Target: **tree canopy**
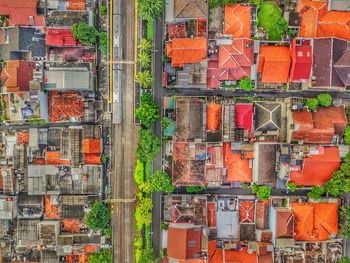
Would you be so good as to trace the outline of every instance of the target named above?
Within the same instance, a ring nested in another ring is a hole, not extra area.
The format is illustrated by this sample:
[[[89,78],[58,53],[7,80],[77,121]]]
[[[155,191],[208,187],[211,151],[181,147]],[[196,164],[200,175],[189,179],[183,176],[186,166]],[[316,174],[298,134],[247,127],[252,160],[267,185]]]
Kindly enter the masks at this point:
[[[160,141],[158,137],[154,135],[152,131],[148,129],[141,129],[140,132],[139,137],[139,141],[137,149],[137,158],[142,161],[148,161],[152,160],[157,156],[160,151]]]
[[[338,259],[337,263],[350,263],[350,258],[348,257],[340,257],[342,258]]]
[[[317,100],[319,101],[319,105],[324,107],[328,107],[332,105],[332,98],[330,94],[326,93],[322,93],[317,96]]]
[[[136,110],[136,115],[140,120],[142,125],[146,127],[146,128],[150,128],[153,124],[159,117],[159,109],[158,105],[154,103],[152,98],[152,94],[147,92],[145,92],[141,95],[140,100],[141,104],[140,105]]]
[[[253,90],[254,89],[254,85],[251,79],[247,77],[245,78],[244,78],[239,81],[239,85],[242,90],[243,88],[243,90],[248,92]]]
[[[310,198],[315,198],[317,199],[321,197],[324,193],[325,192],[324,187],[318,186],[312,186],[311,191],[306,195]]]
[[[102,32],[99,34],[100,42],[100,48],[101,52],[105,55],[107,55],[108,51],[108,41],[107,32]]]
[[[293,182],[288,182],[288,187],[291,193],[292,191],[292,193],[295,192],[296,188],[296,184]]]
[[[103,16],[107,14],[107,10],[108,10],[106,5],[102,4],[100,7],[99,12],[100,10],[100,15]]]
[[[153,21],[159,19],[163,14],[165,5],[165,1],[163,0],[138,0],[138,6],[139,16],[143,19],[150,21]]]
[[[271,188],[268,186],[262,185],[264,186],[259,186],[257,191],[256,194],[261,200],[265,201],[269,199],[271,195]]]
[[[136,76],[136,80],[143,89],[147,89],[151,88],[153,79],[152,73],[148,70],[143,70],[145,71],[139,71]]]
[[[159,170],[158,170],[149,178],[149,182],[151,187],[151,191],[154,192],[159,192],[163,191],[167,193],[169,193],[173,192],[174,188],[173,184],[172,186],[172,181],[170,177],[166,172]]]
[[[144,183],[145,176],[144,175],[144,163],[141,161],[137,159],[134,175],[134,179],[136,183],[139,187]]]
[[[139,202],[135,210],[135,215],[134,213],[137,229],[139,230],[143,229],[144,225],[148,225],[151,224],[152,220],[152,206],[153,208],[152,199],[149,197],[143,197]]]
[[[350,238],[350,206],[343,206],[339,208],[340,229],[340,233],[346,238]]]
[[[88,258],[89,263],[102,263],[100,262],[107,263],[112,263],[112,253],[111,249],[103,249],[97,252],[96,252],[89,256],[89,260]]]
[[[314,98],[309,98],[311,99],[307,99],[305,103],[306,107],[307,106],[310,111],[314,111],[317,110],[317,109],[319,105],[319,103],[318,99]]]
[[[347,126],[344,133],[344,141],[346,145],[350,145],[350,126]]]
[[[107,206],[102,203],[102,202],[98,201],[93,204],[93,205],[91,209],[88,213],[86,213],[84,218],[84,222],[88,227],[88,228],[92,230],[96,230],[103,229],[108,227],[110,222],[110,212]]]
[[[72,28],[72,31],[74,38],[81,42],[83,44],[89,46],[93,46],[91,45],[95,44],[97,36],[98,36],[98,32],[95,27],[91,26],[90,26],[84,22],[81,22],[74,24]]]

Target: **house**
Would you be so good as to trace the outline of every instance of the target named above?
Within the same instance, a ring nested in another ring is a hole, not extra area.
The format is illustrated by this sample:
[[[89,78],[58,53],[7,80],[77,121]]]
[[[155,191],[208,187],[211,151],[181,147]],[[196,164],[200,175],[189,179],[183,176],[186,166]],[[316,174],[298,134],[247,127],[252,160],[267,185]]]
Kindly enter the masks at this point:
[[[289,73],[291,61],[290,52],[289,48],[285,46],[260,46],[259,56],[258,73],[262,74],[261,75],[261,82],[264,84],[283,84],[288,82]]]
[[[1,197],[0,195],[0,218],[1,220],[6,219],[10,220],[11,219],[15,219],[13,218],[17,217],[17,197],[9,196],[2,195]]]
[[[24,219],[19,219],[21,220],[17,220],[16,237],[16,249],[18,250],[21,248],[31,248],[35,246],[39,245],[38,232],[38,225],[40,221],[39,219],[32,220]]]
[[[335,37],[350,40],[350,17],[349,10],[335,11],[328,11],[328,1],[305,0],[298,0],[296,9],[299,14],[301,18],[300,29],[300,37],[309,38]],[[336,4],[339,0],[329,1],[330,8]],[[344,4],[337,3],[341,6],[344,7]]]
[[[37,15],[37,0],[10,0],[12,1],[4,0],[0,0],[0,16],[8,17],[8,26],[45,26],[45,20],[43,15]]]
[[[231,147],[231,143],[225,143],[224,146],[224,165],[227,171],[226,172],[226,177],[225,181],[230,183],[235,182],[250,183],[252,180],[252,162],[251,158],[244,157],[242,153],[243,152],[232,151]]]
[[[350,12],[350,2],[347,0],[329,0],[328,5],[328,10],[331,11],[345,11]]]
[[[46,45],[49,46],[71,46],[69,47],[81,46],[82,44],[77,40],[74,37],[71,29],[57,28],[50,28],[46,30]]]
[[[208,4],[206,0],[174,0],[174,18],[177,19],[182,19],[187,18],[185,19],[203,18],[207,18],[208,16]]]
[[[298,186],[315,186],[313,185],[321,186],[332,177],[333,173],[339,168],[341,161],[338,147],[317,147],[317,149],[310,150],[308,155],[302,159],[302,164],[298,165],[299,162],[292,166],[291,167],[290,176],[290,180]]]
[[[10,60],[32,60],[36,58],[44,59],[46,55],[45,32],[39,28],[29,27],[25,27],[21,26],[19,27],[14,27],[0,28],[0,47],[0,58],[5,61]]]
[[[255,143],[254,146],[253,172],[253,181],[259,185],[268,185],[274,187],[276,186],[276,180],[277,182],[276,173],[276,161],[277,145],[269,143]]]
[[[218,245],[216,240],[210,240],[208,246],[208,263],[216,263],[231,262],[260,263],[258,262],[263,263],[262,261],[257,261],[257,254],[258,253],[249,251],[249,254],[248,251],[248,247],[245,246],[240,249],[232,249],[229,244],[223,248],[223,247]],[[271,263],[273,261],[267,261],[267,263]]]
[[[292,141],[302,141],[306,143],[310,143],[329,144],[333,142],[333,139],[342,135],[348,123],[344,107],[336,107],[332,106],[326,108],[321,106],[316,112],[312,112],[305,110],[292,112],[292,124],[293,128],[291,138]]]
[[[243,130],[244,136],[245,137],[250,137],[253,129],[253,104],[251,103],[236,103],[235,106],[235,121],[236,129],[238,129]]]
[[[309,79],[312,66],[312,51],[311,40],[293,38],[291,46],[291,58],[292,60],[290,74],[289,76],[290,82],[307,82]]]
[[[184,64],[188,64],[199,63],[203,59],[207,58],[207,38],[176,38],[166,44],[166,55],[171,59],[171,63],[172,67],[184,67]]]
[[[184,260],[197,258],[201,258],[201,246],[202,232],[202,228],[191,224],[169,224],[168,230],[167,247],[167,255],[168,259],[173,260]]]
[[[338,88],[342,89],[350,85],[350,80],[349,76],[350,72],[350,50],[348,46],[348,41],[343,39],[333,38],[321,38],[317,39],[314,39],[313,52],[312,84],[312,88]],[[318,55],[322,53],[322,56]]]
[[[16,60],[6,61],[6,65],[1,74],[1,79],[6,82],[4,84],[7,92],[18,92],[29,91],[30,81],[33,81],[33,73],[35,66],[34,62]]]
[[[321,203],[291,203],[293,214],[295,218],[295,225],[294,229],[296,241],[324,241],[329,240],[336,236],[338,232],[338,203]]]
[[[284,207],[270,207],[269,212],[269,226],[272,232],[273,239],[272,239],[274,246],[279,247],[294,247],[294,217],[291,209]]]
[[[236,3],[238,4],[225,5],[224,16],[224,34],[232,35],[233,38],[246,38],[250,39],[251,35],[251,6],[247,5],[240,4]]]
[[[278,135],[278,132],[281,127],[281,104],[273,102],[256,102],[254,109],[254,127],[255,135]]]

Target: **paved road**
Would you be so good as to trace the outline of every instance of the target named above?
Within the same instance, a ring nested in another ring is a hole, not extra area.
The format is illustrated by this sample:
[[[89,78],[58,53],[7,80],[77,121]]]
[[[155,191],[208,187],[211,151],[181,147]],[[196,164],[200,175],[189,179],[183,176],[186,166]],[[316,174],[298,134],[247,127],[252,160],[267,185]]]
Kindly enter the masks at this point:
[[[59,127],[69,127],[73,126],[90,125],[99,125],[103,123],[100,121],[96,121],[98,122],[78,122],[74,123],[70,122],[63,122],[40,124],[10,124],[8,125],[4,124],[0,125],[0,130],[4,131],[7,130],[23,130],[33,128],[40,128]]]
[[[120,124],[116,124],[112,126],[113,145],[112,172],[111,176],[112,190],[112,199],[132,199],[135,195],[137,191],[133,178],[133,173],[136,160],[136,150],[138,134],[138,128],[134,124],[133,120],[134,88],[134,66],[131,64],[120,65],[122,70],[121,93],[122,112],[121,114],[122,120]],[[113,258],[115,263],[130,263],[135,262],[133,243],[134,229],[134,221],[133,216],[135,207],[135,203],[113,202],[112,218],[113,238]],[[113,32],[122,38],[123,54],[123,60],[134,60],[134,2],[130,0],[114,0],[114,6],[118,5],[118,1],[122,1],[122,10],[121,14],[123,23],[121,27],[122,32]],[[114,19],[113,23],[118,20]]]
[[[163,99],[162,76],[162,72],[163,36],[163,26],[164,22],[162,18],[156,22],[154,29],[154,38],[155,36],[154,50],[156,50],[154,58],[155,58],[154,76],[155,78],[154,101],[160,106],[160,112],[162,112]],[[152,213],[153,217],[152,222],[152,233],[153,231],[152,240],[152,245],[157,255],[159,255],[160,247],[160,235],[161,213],[161,193],[152,193],[153,205],[153,209]],[[162,158],[161,154],[156,157],[153,163],[153,169],[155,170],[162,169]],[[160,122],[156,121],[154,129],[155,129],[155,134],[161,139],[161,131]]]
[[[232,97],[236,97],[253,96],[267,98],[274,98],[278,97],[282,98],[293,97],[301,97],[310,98],[314,97],[323,92],[314,90],[298,91],[291,91],[285,92],[287,91],[271,90],[256,90],[252,92],[245,92],[242,90],[205,90],[189,88],[174,88],[170,89],[164,89],[164,95],[191,96],[213,96]],[[328,92],[333,98],[344,99],[350,99],[350,92],[346,92],[342,91],[337,92],[331,91],[333,92]]]

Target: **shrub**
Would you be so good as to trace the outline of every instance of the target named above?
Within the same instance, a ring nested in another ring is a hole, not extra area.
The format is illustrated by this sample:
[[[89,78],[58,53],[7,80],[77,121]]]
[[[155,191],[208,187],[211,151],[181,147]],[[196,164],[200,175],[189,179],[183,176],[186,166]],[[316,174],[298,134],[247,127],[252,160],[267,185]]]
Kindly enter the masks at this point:
[[[240,88],[247,92],[252,91],[254,89],[254,85],[251,79],[247,77],[242,79],[239,82],[239,84]]]
[[[136,225],[136,226],[138,230],[142,230],[144,226],[144,225],[148,225],[152,223],[152,209],[153,205],[152,203],[152,199],[148,197],[143,197],[145,198],[142,198],[136,207],[134,217],[135,217]]]
[[[249,185],[247,183],[243,183],[242,185],[242,189],[248,189]]]
[[[332,97],[327,93],[322,93],[317,96],[317,100],[319,101],[319,105],[323,106],[324,107],[328,107],[332,105]]]
[[[90,255],[88,260],[89,262],[90,263],[102,263],[100,262],[107,263],[112,263],[112,250],[110,249],[103,249],[98,252],[96,252]]]
[[[108,51],[108,41],[107,32],[102,32],[99,34],[100,40],[100,48],[101,52],[105,55],[107,55]]]
[[[85,214],[84,221],[88,228],[94,231],[101,229],[99,230],[104,229],[108,227],[110,222],[110,212],[107,206],[102,203],[102,202],[98,201],[93,204],[93,205],[91,209],[88,213]]]
[[[144,162],[153,160],[158,154],[160,151],[160,142],[159,138],[155,136],[151,130],[147,129],[141,129],[140,131],[138,147],[137,148],[137,157],[139,160],[144,161]]]
[[[346,256],[339,258],[337,261],[337,263],[350,263],[350,258],[348,257],[344,257]]]
[[[278,33],[282,34],[281,35],[287,32],[288,30],[288,22],[283,18],[285,17],[281,17],[281,19],[279,19],[276,25],[276,30],[277,28]]]
[[[141,161],[137,159],[136,161],[136,165],[134,175],[134,179],[136,183],[139,187],[144,183],[145,179],[144,172],[144,163]]]
[[[291,193],[292,191],[292,193],[295,192],[296,188],[296,184],[293,182],[288,182],[288,187]]]
[[[350,126],[347,126],[344,132],[344,141],[346,145],[350,145]]]
[[[142,19],[150,21],[156,20],[160,18],[163,15],[165,4],[164,0],[138,0],[138,7],[139,15]]]
[[[174,191],[174,186],[172,185],[172,181],[170,177],[166,172],[159,170],[158,170],[149,178],[149,182],[151,187],[151,191],[154,192],[159,192],[163,191],[167,193],[170,193]]]
[[[164,130],[169,127],[169,126],[171,123],[171,119],[170,119],[167,117],[163,117],[161,121],[161,126],[162,130]]]
[[[269,186],[259,186],[257,191],[256,194],[260,199],[264,201],[268,200],[271,195],[271,190]]]
[[[140,51],[138,52],[143,53],[150,53],[152,48],[152,42],[145,38],[142,38],[140,43],[138,47]]]
[[[72,31],[74,38],[81,42],[83,44],[88,46],[92,46],[96,41],[97,35],[98,37],[98,32],[95,27],[91,26],[90,26],[84,22],[80,22],[75,24],[74,24],[72,28]]]
[[[310,198],[315,198],[317,199],[321,197],[324,193],[325,192],[323,187],[317,186],[312,186],[312,188],[310,192],[306,194]]]
[[[103,233],[106,237],[110,238],[112,235],[112,227],[110,226],[106,227],[108,228],[103,229]]]
[[[340,233],[345,237],[343,238],[350,238],[350,206],[343,206],[339,208]]]
[[[149,69],[151,65],[152,59],[150,53],[142,52],[141,51],[138,55],[138,61],[140,65],[141,68],[144,69]]]
[[[148,70],[144,70],[146,71],[139,71],[136,76],[136,82],[138,82],[141,88],[146,89],[147,89],[151,88],[153,80],[153,77],[150,71]]]
[[[199,193],[204,191],[208,188],[205,186],[188,186],[185,188],[187,193]]]
[[[103,16],[107,14],[107,6],[103,4],[101,5],[99,11],[101,16],[102,15]]]
[[[158,105],[153,102],[151,93],[146,92],[141,95],[140,99],[141,103],[139,107],[136,110],[136,115],[140,120],[143,126],[147,128],[150,128],[159,117],[159,109]]]
[[[319,105],[319,101],[315,98],[311,98],[306,100],[305,104],[311,112],[312,111],[316,111]]]
[[[223,6],[227,4],[231,4],[236,2],[238,0],[209,0],[209,7],[210,9],[215,8],[221,6]]]

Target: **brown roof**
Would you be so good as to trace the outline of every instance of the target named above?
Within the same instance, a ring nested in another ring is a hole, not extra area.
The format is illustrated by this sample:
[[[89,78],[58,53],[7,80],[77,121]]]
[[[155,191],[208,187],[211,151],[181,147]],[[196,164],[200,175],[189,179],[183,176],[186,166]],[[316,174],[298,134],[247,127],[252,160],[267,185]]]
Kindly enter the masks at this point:
[[[287,209],[276,209],[276,238],[284,238],[293,237],[293,225],[294,223],[292,211]]]
[[[174,7],[174,14],[175,18],[206,18],[208,15],[208,5],[206,0],[175,0]]]
[[[6,87],[7,92],[12,92],[29,91],[29,82],[33,80],[33,70],[35,66],[34,62],[14,60],[11,60],[6,62],[6,66],[1,74],[1,79],[5,82],[4,86]]]
[[[350,49],[348,49],[340,58],[335,64],[334,67],[335,71],[344,84],[346,86],[350,86]]]

